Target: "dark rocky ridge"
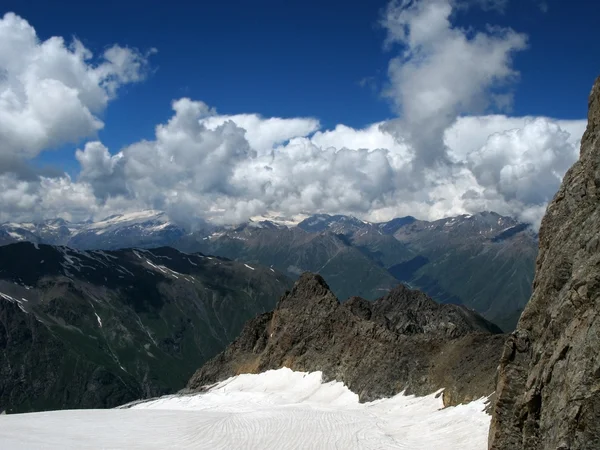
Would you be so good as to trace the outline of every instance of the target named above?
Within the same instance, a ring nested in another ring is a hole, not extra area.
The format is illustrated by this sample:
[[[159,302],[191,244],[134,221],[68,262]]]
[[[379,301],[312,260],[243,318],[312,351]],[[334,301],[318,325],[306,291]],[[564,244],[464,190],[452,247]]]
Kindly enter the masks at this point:
[[[561,188],[548,208],[539,233],[540,246],[532,297],[519,321],[517,329],[507,340],[500,364],[497,389],[497,401],[494,407],[489,439],[489,449],[551,449],[572,450],[600,448],[600,267],[600,77],[594,86],[589,99],[588,126],[582,140],[580,158],[564,177]]]
[[[341,305],[320,275],[302,274],[292,290],[282,298],[273,312],[264,314],[248,322],[239,337],[223,352],[200,368],[187,384],[191,391],[201,390],[204,386],[241,373],[256,373],[285,366],[298,371],[322,371],[326,379],[342,381],[364,401],[390,396],[402,391],[422,395],[444,388],[444,404],[451,405],[490,395],[494,389],[494,377],[505,336],[500,334],[497,327],[464,307],[438,304],[422,293],[400,285],[385,296],[372,303],[355,296]]]
[[[170,248],[151,250],[79,251],[63,247],[21,243],[0,247],[0,412],[21,412],[60,409],[113,407],[131,401],[175,392],[183,387],[198,366],[220,352],[237,336],[248,319],[272,309],[291,283],[287,278],[271,269],[195,254],[189,255]]]

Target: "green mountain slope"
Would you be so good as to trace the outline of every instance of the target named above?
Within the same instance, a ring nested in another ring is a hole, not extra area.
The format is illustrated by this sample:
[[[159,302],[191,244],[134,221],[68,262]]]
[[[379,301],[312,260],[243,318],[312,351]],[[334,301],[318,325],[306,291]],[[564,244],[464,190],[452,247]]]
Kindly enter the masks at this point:
[[[256,263],[275,268],[295,278],[307,271],[316,272],[327,278],[332,289],[339,298],[344,300],[353,295],[360,295],[368,299],[374,299],[379,297],[397,284],[397,280],[384,268],[342,236],[330,232],[314,233],[307,232],[299,228],[261,228],[246,226],[216,234],[205,238],[201,234],[189,236],[186,240],[181,241],[176,245],[184,251],[200,251],[246,262],[250,264]]]
[[[520,313],[529,299],[538,247],[537,236],[527,227],[510,218],[500,216],[494,213],[483,213],[473,216],[465,216],[433,222],[417,221],[398,230],[394,236],[419,256],[408,262],[390,267],[389,271],[400,280],[405,281],[427,293],[439,301],[461,303],[476,310],[488,319],[493,321],[506,331],[514,329]]]
[[[15,412],[50,409],[112,407],[132,400],[174,392],[182,387],[198,365],[214,356],[235,338],[247,320],[274,307],[278,299],[291,285],[290,280],[274,270],[196,254],[188,255],[170,248],[105,252],[86,252],[60,247],[19,243],[0,248],[0,410]]]

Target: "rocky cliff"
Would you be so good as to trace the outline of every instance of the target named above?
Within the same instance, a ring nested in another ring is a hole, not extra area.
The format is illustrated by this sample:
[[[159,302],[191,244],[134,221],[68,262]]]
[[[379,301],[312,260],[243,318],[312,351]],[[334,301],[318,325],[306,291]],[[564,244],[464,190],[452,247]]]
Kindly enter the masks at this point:
[[[582,139],[580,159],[567,173],[560,189],[549,206],[543,220],[539,236],[540,246],[532,297],[519,322],[517,329],[506,342],[500,365],[497,388],[497,401],[494,408],[489,440],[489,449],[552,449],[571,450],[600,448],[600,278],[600,77],[596,82],[589,99],[588,127]]]
[[[223,352],[203,366],[188,383],[188,388],[193,391],[201,390],[205,385],[242,373],[256,373],[285,366],[300,371],[322,371],[325,379],[342,381],[364,401],[393,395],[404,390],[408,393],[427,394],[445,387],[444,398],[445,404],[455,404],[491,394],[494,389],[494,377],[505,337],[496,326],[462,306],[438,304],[424,294],[401,285],[373,303],[355,296],[341,305],[320,275],[302,274],[292,290],[281,299],[273,312],[264,314],[246,324],[239,338]]]

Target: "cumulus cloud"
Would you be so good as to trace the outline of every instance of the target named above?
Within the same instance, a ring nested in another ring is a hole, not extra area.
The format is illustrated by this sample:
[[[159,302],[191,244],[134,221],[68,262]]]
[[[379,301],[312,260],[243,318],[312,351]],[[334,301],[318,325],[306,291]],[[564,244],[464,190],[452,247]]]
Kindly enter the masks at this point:
[[[517,200],[525,204],[543,204],[549,201],[560,182],[563,175],[577,157],[576,149],[569,143],[570,135],[556,124],[543,119],[538,119],[528,123],[522,128],[495,134],[489,137],[485,145],[478,150],[468,155],[468,165],[482,187],[491,187],[508,201]]]
[[[39,177],[34,180],[23,180],[11,173],[0,174],[0,221],[39,220],[49,218],[62,217],[69,220],[82,220],[88,217],[100,208],[89,186],[85,184],[75,183],[66,175],[59,177]]]
[[[407,139],[413,148],[416,168],[426,167],[445,162],[447,156],[443,139],[445,130],[456,120],[459,115],[482,112],[499,96],[505,104],[510,95],[507,86],[519,76],[512,66],[513,53],[526,49],[527,37],[510,29],[488,26],[486,30],[476,32],[456,27],[450,21],[454,8],[452,0],[393,0],[387,7],[382,22],[387,31],[386,46],[391,47],[395,44],[400,45],[402,53],[390,61],[388,72],[390,81],[386,94],[392,101],[400,117],[391,130]]]
[[[422,189],[415,191],[411,168],[411,152],[409,147],[386,130],[385,124],[374,124],[363,129],[341,126],[307,136],[291,120],[286,136],[298,135],[279,145],[254,148],[247,136],[264,129],[273,120],[254,115],[251,120],[245,114],[242,124],[235,123],[231,116],[221,116],[201,102],[183,99],[173,103],[174,115],[168,122],[157,127],[155,140],[137,143],[112,156],[104,146],[97,142],[90,143],[76,154],[82,166],[80,181],[92,187],[97,198],[120,198],[150,207],[174,212],[181,217],[197,214],[217,223],[235,223],[252,216],[274,212],[290,216],[301,213],[330,212],[354,214],[370,220],[387,220],[399,215],[409,214],[429,219],[490,209],[536,223],[546,203],[556,191],[564,173],[577,157],[577,146],[586,122],[558,122],[543,118],[511,118],[504,116],[485,116],[460,118],[445,132],[445,141],[452,164],[423,169]]]
[[[287,215],[322,212],[354,214],[369,220],[388,220],[396,216],[409,215],[430,219],[485,210],[494,210],[536,224],[543,213],[547,200],[555,193],[566,168],[577,158],[577,147],[585,122],[558,122],[543,118],[511,118],[499,116],[461,118],[444,133],[452,164],[424,169],[421,190],[413,189],[410,149],[378,123],[359,130],[341,126],[307,136],[297,136],[267,152],[255,150],[246,137],[248,130],[230,120],[224,120],[203,103],[183,99],[173,103],[174,113],[170,120],[157,126],[154,140],[137,142],[113,156],[101,142],[90,142],[76,154],[81,166],[79,179],[42,177],[41,181],[26,182],[7,175],[0,177],[2,219],[27,216],[33,210],[38,216],[82,219],[127,210],[147,208],[163,209],[184,224],[201,217],[218,223],[236,223],[253,216],[273,212]],[[254,132],[263,128],[259,122],[269,120],[256,115]],[[207,114],[219,125],[213,128],[204,124]],[[490,127],[482,133],[480,124]],[[571,134],[568,129],[577,130],[578,135]]]
[[[123,149],[119,154],[111,156],[107,148],[98,142],[88,143],[83,150],[77,150],[77,157],[82,167],[79,182],[89,184],[98,198],[119,195],[159,209],[202,211],[204,216],[218,222],[241,221],[249,216],[277,210],[293,213],[322,210],[336,210],[368,212],[374,202],[395,188],[393,160],[388,149],[351,149],[339,148],[349,133],[363,137],[367,148],[381,141],[383,133],[375,129],[361,131],[345,128],[326,133],[319,133],[313,137],[317,141],[330,139],[334,145],[324,148],[306,136],[315,126],[309,119],[292,120],[264,118],[257,115],[219,116],[204,103],[181,99],[173,103],[174,114],[168,122],[157,126],[155,140],[139,142]],[[268,136],[259,136],[264,131]]]
[[[88,143],[83,150],[77,150],[77,157],[82,166],[79,182],[90,184],[97,197],[104,199],[110,196],[119,196],[161,209],[169,209],[172,205],[187,202],[191,208],[201,207],[206,210],[211,198],[230,196],[237,197],[239,188],[230,183],[236,164],[257,155],[245,137],[245,130],[228,120],[209,129],[204,123],[205,119],[215,114],[205,103],[183,98],[172,103],[174,114],[168,122],[157,126],[155,140],[138,142],[122,150],[119,154],[111,156],[107,148],[98,142]]]
[[[0,156],[0,221],[60,217],[74,221],[142,208],[164,209],[177,221],[188,224],[199,217],[219,223],[237,223],[253,216],[271,213],[288,216],[323,212],[349,214],[377,222],[408,214],[428,220],[491,209],[537,225],[567,168],[575,161],[586,121],[558,121],[548,118],[481,114],[487,108],[510,96],[510,85],[519,75],[512,66],[512,55],[526,47],[526,37],[511,30],[490,27],[480,32],[455,28],[451,22],[459,3],[448,0],[408,0],[391,2],[384,19],[390,46],[401,53],[390,61],[388,94],[400,118],[357,128],[340,125],[323,131],[317,119],[308,117],[282,118],[251,114],[222,115],[203,102],[187,98],[172,101],[172,118],[156,126],[154,138],[129,144],[116,153],[98,141],[89,141],[74,153],[81,169],[76,177],[36,171],[21,161],[55,145],[92,135],[102,124],[98,117],[123,84],[142,80],[147,69],[146,55],[121,47],[110,47],[98,62],[77,40],[67,47],[59,37],[40,43],[29,23],[10,14],[0,21],[0,67],[6,67],[0,82],[0,136],[7,147]],[[1,36],[13,39],[7,45]]]
[[[555,120],[551,118],[526,116],[522,117],[511,117],[504,115],[486,115],[484,116],[467,116],[459,117],[453,125],[444,131],[444,142],[451,160],[457,162],[466,159],[467,155],[479,149],[486,144],[489,137],[497,133],[524,128],[527,124],[539,119],[555,123],[563,130],[569,134],[569,143],[578,149],[580,140],[587,124],[587,120]]]
[[[147,57],[136,50],[115,46],[108,48],[100,58],[94,59],[93,54],[75,39],[68,45],[62,37],[53,37],[40,42],[33,27],[24,19],[12,13],[7,13],[0,21],[0,138],[2,145],[0,152],[5,155],[10,154],[25,158],[35,157],[41,150],[46,150],[93,135],[104,126],[100,116],[110,100],[115,97],[120,86],[127,83],[138,82],[144,78],[147,68]]]
[[[203,124],[210,129],[214,129],[227,121],[231,121],[245,130],[245,136],[252,148],[262,154],[271,152],[274,146],[286,142],[295,137],[302,136],[306,136],[318,130],[320,127],[319,120],[312,118],[292,118],[288,119],[280,118],[269,118],[265,119],[256,114],[239,114],[237,115],[224,115],[208,117],[203,120]]]

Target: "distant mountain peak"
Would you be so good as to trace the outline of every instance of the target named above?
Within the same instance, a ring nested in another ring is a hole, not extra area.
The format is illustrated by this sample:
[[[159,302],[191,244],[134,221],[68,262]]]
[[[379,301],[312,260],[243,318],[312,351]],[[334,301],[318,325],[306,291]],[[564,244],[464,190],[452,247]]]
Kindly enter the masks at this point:
[[[275,213],[269,213],[261,215],[252,217],[248,220],[256,223],[267,222],[281,226],[289,228],[297,226],[301,222],[308,217],[306,214],[286,215]]]
[[[166,213],[162,211],[152,210],[144,210],[140,211],[118,214],[114,214],[97,221],[93,222],[93,225],[97,227],[111,224],[115,224],[127,222],[136,222],[154,220],[168,221],[170,220]]]
[[[34,223],[7,223],[0,226],[0,230],[4,231],[0,244],[22,241],[26,241],[56,245],[63,245],[83,249],[115,249],[127,247],[155,247],[171,244],[177,239],[185,234],[186,230],[172,221],[165,212],[154,210],[144,210],[110,215],[100,220],[75,223],[69,222],[61,218],[50,219]]]
[[[286,225],[268,220],[260,220],[256,221],[251,219],[244,225],[254,228],[269,229],[284,229],[288,228]]]
[[[343,234],[370,225],[369,223],[361,220],[353,216],[322,214],[316,214],[307,218],[298,224],[298,228],[302,229],[309,232],[320,232],[328,230],[338,234]]]

